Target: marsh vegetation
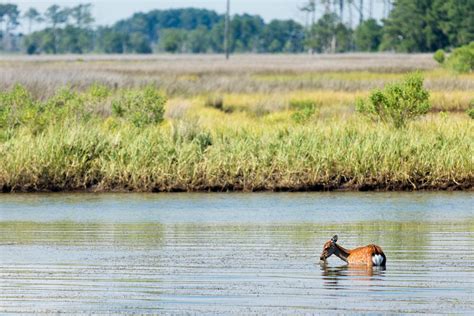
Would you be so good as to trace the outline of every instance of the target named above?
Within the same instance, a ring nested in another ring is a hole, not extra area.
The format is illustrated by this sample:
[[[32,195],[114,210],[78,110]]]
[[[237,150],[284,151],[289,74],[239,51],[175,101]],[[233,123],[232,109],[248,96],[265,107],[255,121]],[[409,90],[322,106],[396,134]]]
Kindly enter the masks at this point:
[[[60,191],[81,190],[104,191],[169,191],[352,190],[472,189],[474,174],[472,159],[473,121],[466,113],[473,101],[474,78],[471,73],[459,74],[437,67],[431,55],[354,55],[336,56],[237,56],[228,64],[216,56],[94,57],[10,57],[1,61],[0,128],[0,186],[3,191]],[[429,105],[418,114],[426,114],[403,122],[397,129],[382,120],[371,120],[356,112],[356,99],[369,97],[371,91],[404,79],[406,74],[416,70],[423,77]]]

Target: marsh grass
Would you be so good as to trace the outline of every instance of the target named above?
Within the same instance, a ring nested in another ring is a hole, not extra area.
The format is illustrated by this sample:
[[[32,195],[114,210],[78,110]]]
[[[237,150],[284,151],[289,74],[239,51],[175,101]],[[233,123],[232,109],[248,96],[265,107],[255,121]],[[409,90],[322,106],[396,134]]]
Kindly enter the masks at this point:
[[[84,62],[78,62],[72,57],[44,59],[4,59],[0,63],[0,160],[0,187],[4,192],[37,191],[118,191],[155,192],[159,191],[368,190],[472,189],[474,174],[472,159],[473,122],[466,113],[472,98],[473,74],[454,75],[437,68],[430,55],[403,56],[379,55],[322,56],[313,59],[307,56],[272,56],[267,60],[261,56],[236,56],[231,63],[225,63],[214,56],[136,58],[84,57]],[[397,80],[408,70],[423,69],[433,111],[398,130],[369,121],[354,113],[356,97],[368,97],[370,90]],[[113,105],[118,103],[136,113],[145,109],[142,104],[149,104],[144,118],[154,117],[154,104],[158,104],[157,119],[147,120],[147,124],[136,124],[133,113],[116,114]],[[149,95],[143,91],[147,85],[154,91]],[[169,98],[164,105],[164,95]]]
[[[426,87],[431,90],[446,91],[474,91],[474,74],[456,75],[444,69],[440,69],[430,55],[366,54],[348,54],[346,55],[287,55],[235,55],[228,63],[220,56],[207,55],[203,56],[170,56],[162,55],[145,57],[131,56],[86,56],[79,62],[75,56],[56,57],[52,56],[22,57],[3,57],[0,61],[0,90],[8,89],[18,83],[26,87],[33,96],[43,99],[51,97],[60,88],[68,86],[77,91],[83,91],[95,84],[100,84],[112,89],[132,88],[153,85],[171,97],[191,97],[214,94],[288,93],[296,91],[306,91],[323,90],[347,92],[368,91],[399,79],[407,72],[418,70],[422,72],[426,79]]]
[[[399,131],[372,123],[362,123],[356,118],[346,121],[325,122],[308,125],[295,125],[287,122],[273,125],[263,124],[250,128],[221,127],[208,132],[198,123],[180,122],[174,127],[163,125],[139,129],[131,125],[121,125],[112,132],[104,123],[91,127],[79,123],[67,122],[59,126],[49,126],[42,134],[34,136],[27,128],[20,128],[14,138],[2,143],[0,152],[4,160],[0,168],[0,183],[4,191],[84,190],[107,191],[111,190],[152,192],[157,191],[295,190],[374,189],[392,190],[439,189],[461,189],[472,188],[473,175],[472,160],[472,124],[467,116],[447,119],[435,115]]]

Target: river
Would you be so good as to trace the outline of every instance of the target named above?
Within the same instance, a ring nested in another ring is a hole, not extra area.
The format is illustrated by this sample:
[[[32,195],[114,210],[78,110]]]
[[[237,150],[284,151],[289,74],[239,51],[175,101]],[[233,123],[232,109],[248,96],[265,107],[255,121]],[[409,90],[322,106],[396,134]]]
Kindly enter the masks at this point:
[[[301,193],[215,194],[34,194],[0,195],[0,314],[19,313],[180,314],[188,313],[225,314],[305,314],[335,312],[344,313],[433,313],[474,314],[474,196],[470,192],[423,193]],[[318,263],[322,245],[335,234],[339,235],[338,243],[347,248],[374,243],[381,246],[387,256],[387,269],[348,267],[336,257],[330,257],[326,266]]]

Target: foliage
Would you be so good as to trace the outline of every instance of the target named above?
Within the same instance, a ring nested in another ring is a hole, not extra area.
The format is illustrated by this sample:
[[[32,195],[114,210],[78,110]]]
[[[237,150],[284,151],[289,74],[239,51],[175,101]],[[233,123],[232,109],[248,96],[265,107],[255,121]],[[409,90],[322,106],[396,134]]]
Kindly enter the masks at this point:
[[[474,71],[474,41],[469,44],[458,48],[453,51],[448,58],[446,62],[446,66],[450,69],[454,70],[455,72],[462,73],[468,73]]]
[[[265,26],[261,34],[262,42],[262,48],[259,50],[271,53],[278,53],[282,52],[287,53],[292,53],[301,52],[303,49],[303,38],[304,32],[302,26],[294,21],[290,20],[284,21],[274,20]]]
[[[372,52],[377,51],[380,45],[382,37],[382,33],[383,27],[377,23],[377,21],[373,19],[368,19],[357,26],[355,33],[355,46],[358,51],[368,51]]]
[[[296,110],[291,116],[294,122],[299,123],[299,124],[307,122],[316,112],[316,111],[318,104],[313,100],[307,99],[299,100],[301,99],[297,99],[295,100],[291,100],[290,103],[290,107],[291,109]]]
[[[423,77],[419,74],[411,74],[402,82],[387,85],[383,90],[377,90],[373,91],[367,100],[358,99],[356,105],[357,111],[368,116],[373,119],[392,124],[397,128],[405,127],[408,121],[427,113],[431,107],[429,100],[429,93],[423,86]]]
[[[22,86],[17,85],[9,91],[0,92],[0,129],[11,129],[25,123],[29,118],[33,118],[35,115],[35,105],[36,105],[28,91]]]
[[[238,14],[231,16],[229,48],[231,52],[278,53],[299,53],[310,50],[314,52],[335,52],[392,50],[402,52],[423,52],[462,46],[474,40],[474,2],[470,0],[436,0],[424,1],[396,0],[389,16],[381,26],[373,18],[361,22],[355,30],[347,26],[336,13],[327,13],[307,28],[293,20],[274,20],[267,23],[258,15]],[[10,35],[19,26],[19,8],[15,5],[0,5],[0,20],[4,20],[6,34],[3,34],[3,49],[9,51],[18,50],[18,43],[23,42],[23,49],[31,54],[89,53],[93,52],[150,54],[155,50],[173,53],[223,53],[224,15],[208,10],[189,8],[184,9],[156,10],[145,13],[136,13],[130,18],[119,21],[112,26],[92,28],[93,18],[90,4],[82,4],[72,7],[50,6],[43,15],[33,8],[27,11],[23,16],[28,23],[28,36]],[[44,20],[47,27],[36,32],[31,32],[33,24],[37,24]]]
[[[382,48],[386,50],[394,50],[402,52],[426,52],[449,47],[464,45],[474,40],[474,25],[472,22],[474,19],[474,1],[470,0],[436,0],[424,1],[398,0],[394,2],[394,7],[384,25],[384,32]]]
[[[152,85],[141,89],[129,90],[124,92],[112,102],[112,110],[114,115],[121,118],[124,118],[132,122],[136,127],[141,127],[152,124],[157,124],[163,122],[164,110],[164,106],[166,102],[166,98],[157,90]]]
[[[443,64],[445,61],[445,54],[444,50],[440,49],[436,51],[433,56],[434,60],[438,62],[439,64]]]
[[[186,41],[187,34],[185,30],[177,29],[165,29],[160,32],[160,49],[167,52],[173,53],[184,52],[184,45]]]
[[[474,99],[472,100],[471,100],[469,108],[467,111],[467,113],[471,119],[474,119]]]
[[[321,53],[324,52],[342,52],[350,49],[351,35],[351,31],[344,25],[338,22],[340,18],[335,14],[325,14],[312,27],[308,35],[306,45],[314,51]]]
[[[149,101],[159,98],[156,89],[149,87],[151,97],[145,97],[145,89],[117,90],[96,84],[82,90],[62,88],[52,96],[36,99],[25,87],[18,86],[0,93],[0,115],[3,123],[0,127],[0,187],[4,191],[89,190],[102,191],[117,190],[154,192],[158,191],[235,190],[255,191],[260,190],[327,190],[342,189],[363,190],[472,189],[472,122],[466,115],[455,113],[443,116],[437,115],[408,124],[403,130],[394,129],[391,125],[373,123],[352,114],[349,107],[356,92],[332,91],[298,91],[286,92],[270,90],[266,93],[223,94],[227,103],[246,102],[237,105],[248,110],[229,113],[213,111],[204,106],[206,101],[203,95],[184,100],[182,96],[174,100],[176,105],[187,101],[192,108],[171,119],[165,124],[144,124],[137,128],[133,120],[135,110],[141,111]],[[266,99],[272,103],[276,100],[290,100],[285,106],[260,117],[252,114],[259,101]],[[373,74],[377,79],[394,80],[400,74]],[[121,115],[110,113],[112,104],[116,104],[122,106]],[[350,73],[330,74],[330,76],[355,76]],[[315,107],[318,114],[317,121],[311,113]],[[361,78],[371,73],[363,72],[355,74]],[[127,112],[127,104],[131,103],[134,110]],[[446,90],[438,94],[451,94]],[[463,95],[473,99],[468,92]],[[364,90],[356,95],[365,95]]]

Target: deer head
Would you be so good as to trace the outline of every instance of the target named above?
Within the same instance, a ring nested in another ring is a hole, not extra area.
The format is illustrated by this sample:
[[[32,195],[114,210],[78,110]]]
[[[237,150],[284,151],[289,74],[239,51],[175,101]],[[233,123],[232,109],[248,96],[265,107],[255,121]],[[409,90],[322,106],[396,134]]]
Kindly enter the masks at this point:
[[[324,261],[328,258],[335,253],[336,249],[336,243],[338,239],[338,235],[334,235],[331,240],[328,241],[324,244],[322,254],[321,252],[320,260]]]

